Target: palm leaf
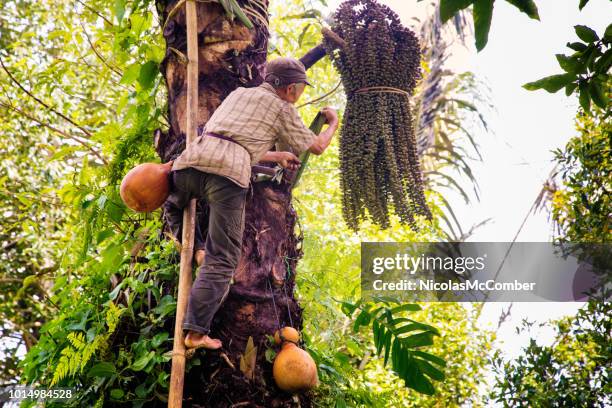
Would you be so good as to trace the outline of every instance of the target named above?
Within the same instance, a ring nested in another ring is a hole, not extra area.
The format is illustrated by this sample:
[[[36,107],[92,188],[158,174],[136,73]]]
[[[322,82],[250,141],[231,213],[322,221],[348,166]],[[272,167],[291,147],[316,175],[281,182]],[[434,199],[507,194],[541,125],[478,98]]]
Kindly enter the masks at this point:
[[[474,150],[477,157],[483,159],[474,135],[469,129],[468,120],[488,131],[488,124],[484,115],[480,110],[482,106],[490,107],[484,86],[476,80],[472,73],[455,73],[445,68],[445,62],[448,57],[449,45],[444,34],[453,29],[450,35],[459,37],[461,41],[465,41],[470,25],[466,17],[469,10],[459,11],[464,8],[460,3],[438,2],[435,12],[423,22],[420,28],[420,40],[424,50],[423,56],[424,65],[428,68],[414,97],[414,125],[417,136],[417,149],[423,160],[424,174],[431,179],[430,186],[443,186],[458,191],[469,204],[470,198],[459,181],[449,175],[456,170],[472,184],[475,197],[479,200],[478,184],[468,161],[474,160],[461,144],[466,139],[470,148]],[[443,218],[451,233],[444,232],[447,237],[457,237],[454,226],[458,227],[463,235],[460,225],[450,205],[445,201]],[[444,24],[440,14],[451,20],[453,24]]]
[[[400,378],[404,380],[405,385],[421,393],[430,395],[436,392],[431,381],[443,381],[445,376],[442,370],[446,365],[445,359],[417,349],[431,345],[435,336],[439,336],[438,330],[432,326],[408,318],[400,314],[416,312],[422,308],[417,304],[401,304],[392,298],[384,297],[382,303],[369,303],[363,304],[359,307],[360,311],[353,325],[355,331],[371,321],[374,344],[377,357],[382,355],[384,367],[390,362],[392,371]]]

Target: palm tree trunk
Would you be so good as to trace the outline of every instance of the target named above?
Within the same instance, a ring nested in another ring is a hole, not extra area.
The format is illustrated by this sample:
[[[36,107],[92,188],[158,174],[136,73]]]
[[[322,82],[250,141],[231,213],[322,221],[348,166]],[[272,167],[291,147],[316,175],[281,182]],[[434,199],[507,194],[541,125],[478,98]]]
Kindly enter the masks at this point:
[[[212,336],[220,338],[224,345],[222,351],[200,352],[201,365],[192,367],[185,377],[184,406],[223,407],[270,407],[311,406],[311,396],[307,394],[294,397],[276,388],[272,375],[272,364],[266,361],[265,350],[271,346],[265,338],[280,327],[292,325],[300,331],[302,324],[302,310],[294,297],[294,281],[297,262],[301,255],[301,237],[295,234],[297,218],[291,203],[290,185],[286,183],[261,182],[253,184],[248,197],[242,255],[234,277],[234,284],[212,323]],[[255,28],[249,30],[237,20],[229,21],[219,3],[197,2],[199,55],[199,87],[198,126],[203,126],[227,95],[238,86],[256,86],[262,82],[261,72],[266,59],[269,34],[266,25],[252,18]],[[156,131],[155,148],[164,162],[175,158],[185,148],[186,65],[183,58],[186,53],[185,16],[183,4],[172,13],[178,1],[157,0],[157,6],[163,22],[167,53],[160,69],[167,83],[170,126],[167,132]],[[253,379],[248,379],[240,369],[240,356],[244,354],[249,336],[258,350]],[[205,202],[198,202],[198,223],[205,232],[207,217]]]

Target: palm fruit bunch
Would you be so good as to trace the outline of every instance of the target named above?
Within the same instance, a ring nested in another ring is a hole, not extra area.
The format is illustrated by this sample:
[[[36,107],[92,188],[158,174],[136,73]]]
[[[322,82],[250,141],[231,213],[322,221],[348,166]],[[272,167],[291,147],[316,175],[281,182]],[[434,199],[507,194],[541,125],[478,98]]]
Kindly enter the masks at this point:
[[[372,0],[348,0],[341,4],[333,16],[332,30],[346,41],[346,46],[339,48],[328,39],[324,39],[324,47],[341,76],[347,99],[340,136],[340,156],[341,186],[343,193],[343,215],[347,225],[356,232],[362,221],[366,220],[366,208],[370,220],[384,229],[389,227],[391,210],[398,215],[401,223],[417,230],[415,215],[422,215],[431,220],[431,214],[423,194],[423,180],[417,151],[410,99],[421,76],[420,58],[421,50],[417,37],[411,30],[401,25],[398,15],[389,8]]]

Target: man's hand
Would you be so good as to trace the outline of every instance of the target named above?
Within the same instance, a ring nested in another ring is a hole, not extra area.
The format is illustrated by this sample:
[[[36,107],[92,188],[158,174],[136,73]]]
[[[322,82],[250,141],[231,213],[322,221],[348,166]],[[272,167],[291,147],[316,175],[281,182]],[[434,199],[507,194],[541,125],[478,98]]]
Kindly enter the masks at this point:
[[[337,127],[338,125],[338,118],[336,110],[333,108],[328,106],[322,109],[321,112],[324,115],[326,119],[326,123],[330,125],[331,126]]]
[[[316,155],[320,155],[325,151],[330,144],[333,137],[338,128],[339,123],[337,114],[335,109],[329,106],[322,109],[321,112],[326,118],[326,122],[329,126],[324,130],[317,136],[312,144],[309,148],[310,152]]]
[[[269,151],[264,154],[261,160],[263,162],[272,162],[280,164],[284,169],[294,170],[298,168],[301,163],[299,159],[293,153],[285,151]]]
[[[275,152],[277,155],[276,162],[280,164],[283,168],[291,170],[296,170],[301,163],[299,159],[293,153],[289,152]]]

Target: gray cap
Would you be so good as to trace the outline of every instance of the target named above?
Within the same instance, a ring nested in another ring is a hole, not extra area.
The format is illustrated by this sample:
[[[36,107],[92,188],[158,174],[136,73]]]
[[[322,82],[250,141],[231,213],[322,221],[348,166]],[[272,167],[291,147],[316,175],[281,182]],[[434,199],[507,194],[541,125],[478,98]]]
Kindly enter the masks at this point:
[[[312,86],[307,79],[305,66],[299,60],[288,57],[280,57],[267,62],[264,77],[265,81],[277,87],[284,86],[294,83],[298,83],[302,82]]]

